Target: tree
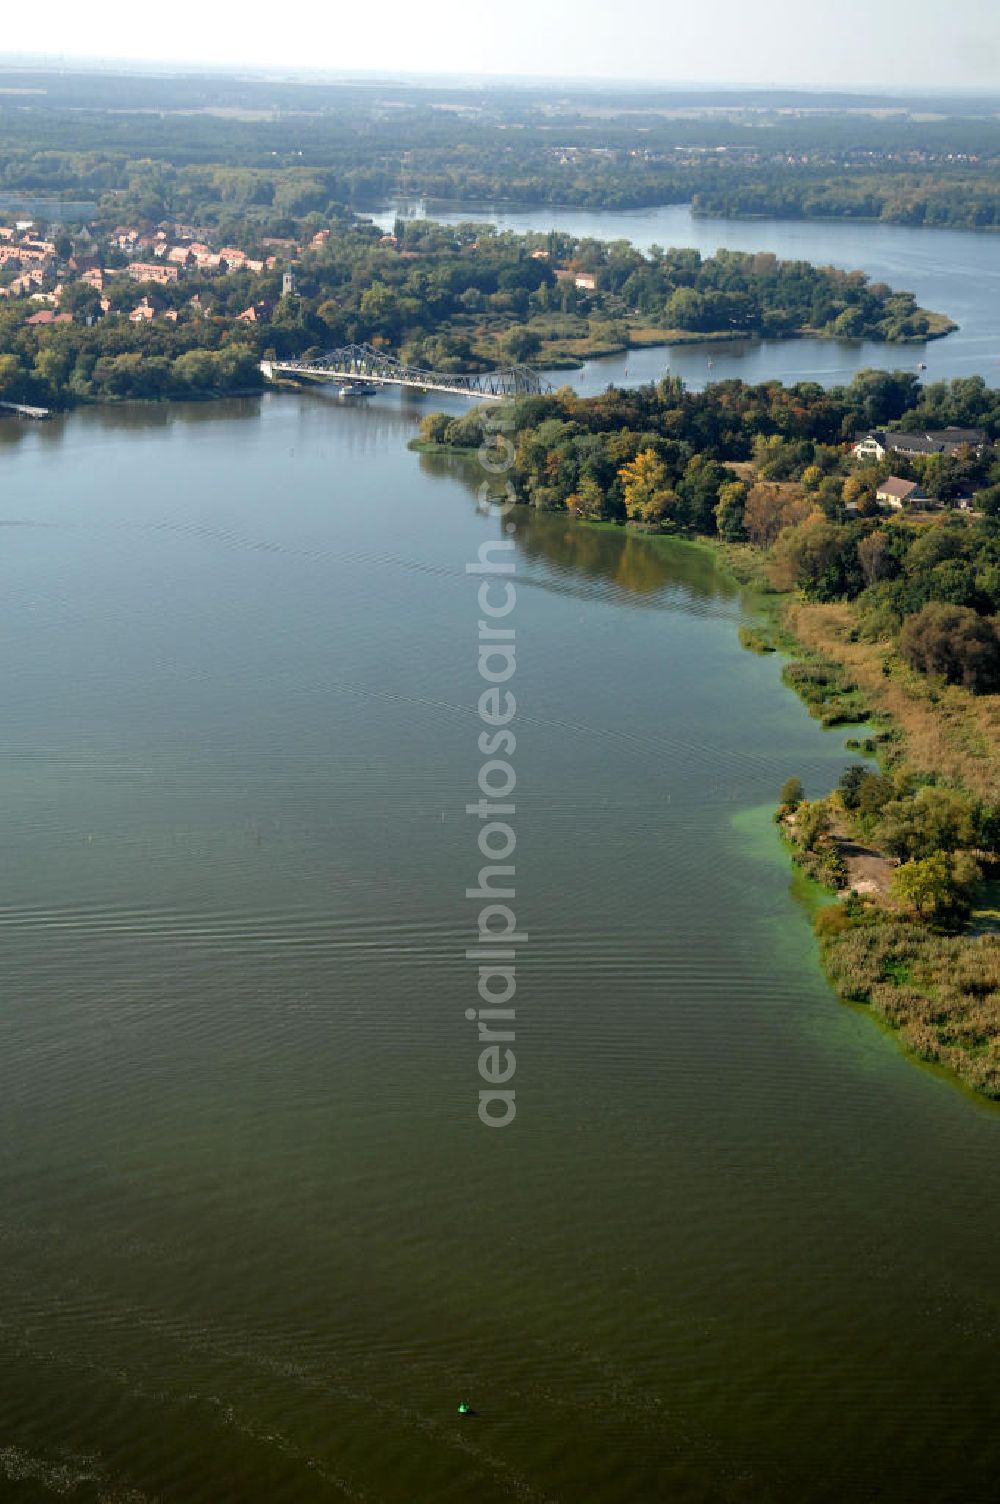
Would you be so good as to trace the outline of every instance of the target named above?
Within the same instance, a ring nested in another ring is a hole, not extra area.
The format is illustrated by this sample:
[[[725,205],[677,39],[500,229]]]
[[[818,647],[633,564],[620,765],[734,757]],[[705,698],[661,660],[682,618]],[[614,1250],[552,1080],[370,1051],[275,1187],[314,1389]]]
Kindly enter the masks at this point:
[[[503,337],[503,348],[508,358],[515,363],[526,362],[537,356],[542,346],[541,338],[532,330],[523,326],[512,326]]]
[[[900,641],[901,652],[908,664],[922,673],[940,675],[949,683],[960,684],[978,694],[1000,691],[1000,638],[995,621],[982,618],[971,608],[931,600],[904,623]]]
[[[49,346],[41,349],[36,357],[35,370],[38,375],[46,384],[53,395],[57,395],[66,381],[74,362],[72,350]]]
[[[863,311],[857,307],[848,307],[834,320],[832,331],[837,337],[852,338],[857,338],[865,334],[865,319]]]
[[[879,581],[891,577],[896,571],[897,564],[887,532],[876,530],[867,534],[858,541],[857,548],[858,561],[866,586],[870,587]]]
[[[677,491],[683,505],[683,515],[685,524],[697,532],[708,533],[712,530],[715,512],[722,486],[732,482],[732,473],[715,460],[703,454],[697,454],[690,459],[678,484]]]
[[[444,443],[448,428],[452,420],[448,414],[439,412],[427,415],[422,419],[419,432],[420,440],[424,443],[440,445]]]
[[[364,333],[367,338],[376,333],[392,336],[397,331],[399,323],[399,299],[393,289],[378,281],[374,281],[364,291],[360,300],[359,311],[364,324]]]
[[[795,827],[796,837],[800,845],[807,851],[814,851],[823,844],[829,835],[832,823],[827,805],[824,801],[816,801],[812,803],[801,803],[796,812]]]
[[[479,449],[484,442],[485,434],[482,412],[474,407],[460,417],[449,421],[444,432],[444,442],[452,447],[470,449]]]
[[[23,378],[23,374],[17,356],[13,354],[0,354],[0,399],[14,399],[18,394]]]
[[[934,852],[927,858],[906,863],[894,872],[891,879],[892,892],[904,903],[909,906],[921,917],[939,907],[950,898],[952,891],[952,877],[947,855],[942,852]]]
[[[860,507],[869,502],[874,502],[878,486],[883,477],[878,467],[865,467],[849,476],[843,481],[842,498],[845,504]]]
[[[920,859],[940,850],[950,853],[962,847],[972,846],[977,838],[977,819],[976,812],[969,799],[957,790],[931,785],[919,789],[915,797],[888,801],[883,807],[877,833],[879,844],[891,854],[906,859]]]
[[[804,798],[804,789],[800,779],[794,776],[787,779],[782,786],[779,798],[780,804],[794,810],[801,804]]]
[[[778,485],[755,484],[747,496],[744,514],[744,528],[751,542],[760,547],[769,546],[776,539],[783,528],[802,521],[809,515],[812,506],[804,497],[788,492]]]
[[[604,492],[592,472],[586,470],[581,473],[576,490],[567,497],[566,506],[582,518],[598,518],[603,515],[605,504]]]
[[[925,858],[906,863],[893,873],[891,883],[893,893],[921,919],[931,919],[951,925],[965,918],[969,910],[973,889],[980,876],[979,869],[973,859],[964,857],[950,858],[944,851],[937,851]]]
[[[974,500],[976,509],[982,512],[987,517],[1000,517],[1000,484],[994,484],[976,494]]]
[[[715,513],[716,525],[720,537],[726,542],[737,542],[745,539],[744,514],[747,496],[747,486],[739,480],[723,484],[720,488]]]
[[[857,595],[861,584],[854,545],[854,535],[850,528],[831,523],[818,511],[805,521],[784,531],[775,545],[771,569],[772,576],[779,589],[799,588],[812,598],[827,601]]]
[[[618,474],[622,482],[626,514],[629,519],[652,523],[660,522],[677,499],[670,487],[667,467],[651,447],[638,453],[634,460],[619,469]]]
[[[75,282],[65,287],[60,300],[60,311],[72,313],[79,322],[86,323],[89,318],[97,318],[101,311],[101,294],[87,283]]]
[[[851,810],[858,809],[860,802],[860,791],[866,779],[870,776],[868,768],[863,764],[853,764],[842,774],[838,785],[842,801],[846,809]]]
[[[199,349],[192,349],[180,356],[174,361],[173,368],[175,378],[179,383],[196,391],[210,391],[215,387],[216,364],[213,352]],[[117,367],[121,361],[132,357],[121,357],[114,363]],[[140,360],[141,356],[134,359]]]
[[[701,293],[688,287],[679,287],[672,294],[665,308],[664,317],[667,327],[689,331],[699,331],[707,328],[705,299]]]

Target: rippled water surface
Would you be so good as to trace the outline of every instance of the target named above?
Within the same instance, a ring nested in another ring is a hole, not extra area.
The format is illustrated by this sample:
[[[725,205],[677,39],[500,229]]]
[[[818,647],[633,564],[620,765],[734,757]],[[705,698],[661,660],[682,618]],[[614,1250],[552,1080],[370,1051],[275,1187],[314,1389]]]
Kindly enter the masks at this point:
[[[890,1038],[829,994],[768,813],[789,772],[823,792],[846,760],[841,734],[823,733],[780,683],[780,664],[739,650],[740,601],[705,552],[522,516],[518,523],[518,917],[529,936],[519,968],[518,1121],[504,1133],[479,1126],[468,901],[479,863],[465,803],[476,796],[477,602],[464,565],[501,525],[476,509],[474,476],[405,451],[419,408],[279,397],[193,409],[84,412],[33,430],[0,423],[0,773],[4,830],[0,850],[0,1500],[186,1504],[483,1501],[988,1501],[998,1473],[999,1116],[903,1058]]]

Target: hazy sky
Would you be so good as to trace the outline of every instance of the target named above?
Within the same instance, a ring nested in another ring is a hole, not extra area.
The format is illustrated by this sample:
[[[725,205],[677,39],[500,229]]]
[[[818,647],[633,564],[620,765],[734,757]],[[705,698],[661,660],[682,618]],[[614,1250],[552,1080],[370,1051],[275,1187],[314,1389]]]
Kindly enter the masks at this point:
[[[7,6],[0,44],[6,52],[75,56],[342,70],[609,77],[687,82],[738,82],[906,87],[1000,87],[1000,0],[680,0],[492,0],[324,0],[324,4],[251,0],[228,6],[205,0],[172,0],[168,6],[141,7],[119,0],[104,0],[96,7],[77,0],[51,0],[45,7]]]

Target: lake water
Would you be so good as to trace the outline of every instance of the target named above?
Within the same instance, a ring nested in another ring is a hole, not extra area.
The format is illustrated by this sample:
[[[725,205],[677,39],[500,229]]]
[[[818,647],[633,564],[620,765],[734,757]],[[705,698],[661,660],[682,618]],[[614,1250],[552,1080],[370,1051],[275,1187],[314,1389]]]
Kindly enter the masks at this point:
[[[96,201],[73,201],[56,198],[24,195],[8,191],[0,193],[0,215],[24,217],[36,217],[55,223],[72,223],[86,220],[96,214],[99,206]]]
[[[501,532],[462,465],[407,453],[421,405],[272,394],[256,402],[82,412],[35,427],[0,421],[0,760],[4,816],[0,884],[5,983],[0,1005],[0,1498],[20,1504],[295,1504],[545,1500],[576,1504],[832,1504],[994,1500],[1000,1455],[1000,1114],[907,1060],[864,1012],[838,1004],[820,975],[807,911],[769,817],[787,774],[825,792],[846,761],[842,733],[824,733],[780,682],[780,662],[740,651],[741,600],[705,551],[517,516],[517,915],[528,936],[518,973],[518,1120],[502,1133],[479,1125],[471,964],[477,823],[462,812],[477,795],[477,604],[465,564]]]
[[[948,314],[961,327],[946,339],[915,345],[808,339],[789,341],[752,340],[662,347],[632,351],[626,356],[592,362],[570,377],[574,386],[590,395],[610,383],[627,384],[659,379],[667,367],[695,390],[710,381],[734,377],[753,383],[776,378],[790,383],[809,379],[828,385],[846,382],[862,367],[915,369],[923,361],[927,380],[982,374],[990,385],[1000,385],[1000,235],[866,223],[699,218],[685,204],[635,211],[596,211],[539,206],[522,212],[477,206],[450,206],[431,203],[393,205],[372,217],[391,230],[396,211],[456,224],[471,219],[522,233],[557,228],[580,237],[629,240],[638,246],[696,247],[707,257],[720,248],[773,252],[783,258],[861,270],[897,289],[913,291],[923,306]],[[554,383],[566,382],[567,373],[550,373]]]

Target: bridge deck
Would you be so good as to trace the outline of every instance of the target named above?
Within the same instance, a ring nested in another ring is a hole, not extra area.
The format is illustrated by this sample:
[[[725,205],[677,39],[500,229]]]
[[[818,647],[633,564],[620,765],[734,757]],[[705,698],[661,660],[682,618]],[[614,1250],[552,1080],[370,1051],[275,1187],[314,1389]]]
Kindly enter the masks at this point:
[[[261,370],[268,380],[283,374],[317,380],[346,383],[358,381],[381,386],[392,386],[464,396],[481,400],[497,400],[520,395],[537,395],[552,389],[529,366],[515,365],[482,373],[460,374],[433,372],[406,365],[395,357],[387,355],[371,346],[350,346],[343,349],[327,352],[310,360],[261,361]]]
[[[6,401],[0,401],[0,412],[10,412],[16,416],[39,420],[47,419],[50,415],[50,410],[42,407]]]

